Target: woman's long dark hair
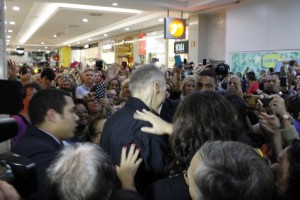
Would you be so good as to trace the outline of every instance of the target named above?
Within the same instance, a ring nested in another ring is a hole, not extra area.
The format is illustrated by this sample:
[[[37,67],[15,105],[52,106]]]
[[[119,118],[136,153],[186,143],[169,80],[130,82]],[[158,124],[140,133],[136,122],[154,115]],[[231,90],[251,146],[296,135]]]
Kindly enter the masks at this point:
[[[227,140],[238,141],[241,133],[241,129],[236,119],[236,114],[235,110],[227,99],[218,93],[205,91],[206,92],[196,92],[186,97],[179,106],[175,114],[174,121],[174,131],[170,139],[171,149],[172,147],[173,160],[171,164],[171,169],[173,173],[180,173],[187,169],[194,155],[201,146],[208,140]]]

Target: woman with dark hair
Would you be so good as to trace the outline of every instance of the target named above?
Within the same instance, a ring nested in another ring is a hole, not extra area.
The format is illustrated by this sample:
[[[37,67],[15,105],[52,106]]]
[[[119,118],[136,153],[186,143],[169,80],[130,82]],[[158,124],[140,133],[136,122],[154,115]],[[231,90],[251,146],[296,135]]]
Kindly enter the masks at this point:
[[[98,116],[91,120],[90,125],[89,123],[88,134],[89,138],[91,142],[99,145],[100,143],[101,136],[103,128],[104,125],[106,121],[106,117],[102,115],[98,115]]]
[[[248,72],[245,77],[246,78],[247,86],[247,92],[245,93],[250,94],[256,94],[258,89],[259,89],[259,82],[257,80],[254,72]]]
[[[75,108],[75,112],[79,119],[76,123],[77,123],[77,127],[76,128],[74,137],[66,141],[71,143],[80,142],[88,142],[89,140],[87,133],[88,126],[90,119],[89,113],[87,109],[87,104],[81,99],[74,99]]]
[[[180,104],[175,114],[173,124],[172,125],[160,119],[155,115],[147,111],[139,112],[138,110],[134,118],[147,121],[153,125],[152,127],[143,127],[141,131],[157,134],[170,134],[170,144],[172,152],[171,172],[171,176],[172,177],[155,182],[147,191],[145,196],[149,199],[177,199],[179,200],[190,199],[187,185],[185,182],[184,176],[193,156],[202,145],[207,141],[211,140],[238,141],[240,137],[241,129],[236,119],[237,114],[234,108],[226,98],[215,92],[206,91],[194,93],[186,97]]]
[[[107,85],[107,90],[116,90],[119,95],[121,89],[121,85],[120,81],[116,78],[114,78],[110,80]]]

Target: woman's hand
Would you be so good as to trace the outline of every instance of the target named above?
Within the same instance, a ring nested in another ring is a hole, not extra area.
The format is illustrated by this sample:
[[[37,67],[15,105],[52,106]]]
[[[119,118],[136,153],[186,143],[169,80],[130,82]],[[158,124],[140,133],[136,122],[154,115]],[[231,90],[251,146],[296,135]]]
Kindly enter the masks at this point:
[[[142,158],[138,158],[138,157],[140,150],[141,149],[136,148],[136,144],[132,144],[126,157],[127,147],[124,147],[122,148],[120,165],[116,167],[117,174],[121,182],[123,190],[124,189],[133,190],[135,191],[136,190],[134,182],[134,177],[136,173],[138,168],[142,161]]]
[[[153,126],[151,127],[143,127],[142,126],[141,131],[157,135],[165,135],[163,134],[171,135],[173,131],[173,125],[165,121],[158,116],[144,109],[143,108],[142,112],[137,110],[135,114],[134,115],[134,119],[142,120],[148,122]]]

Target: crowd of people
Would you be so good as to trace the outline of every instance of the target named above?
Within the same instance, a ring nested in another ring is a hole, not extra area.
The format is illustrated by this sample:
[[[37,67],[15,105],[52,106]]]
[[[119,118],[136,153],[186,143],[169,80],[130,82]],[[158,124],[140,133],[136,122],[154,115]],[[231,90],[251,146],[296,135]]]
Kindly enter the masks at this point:
[[[31,67],[19,67],[9,59],[8,64],[9,80],[22,82],[23,110],[12,116],[19,125],[18,135],[11,139],[12,152],[32,160],[36,165],[38,186],[37,192],[28,198],[57,200],[62,199],[88,200],[103,199],[190,200],[229,200],[242,199],[246,200],[261,199],[295,200],[300,198],[299,186],[300,182],[300,70],[277,73],[270,71],[262,71],[260,79],[256,79],[256,74],[248,69],[243,74],[239,72],[235,75],[229,71],[220,75],[215,66],[209,65],[194,67],[192,62],[183,68],[175,67],[171,70],[164,72],[153,64],[138,66],[130,69],[113,65],[106,70],[95,67],[83,67],[80,63],[72,69],[66,68],[61,69],[45,68],[39,75],[33,75]],[[16,190],[6,182],[0,182],[0,195],[12,200],[20,198]]]

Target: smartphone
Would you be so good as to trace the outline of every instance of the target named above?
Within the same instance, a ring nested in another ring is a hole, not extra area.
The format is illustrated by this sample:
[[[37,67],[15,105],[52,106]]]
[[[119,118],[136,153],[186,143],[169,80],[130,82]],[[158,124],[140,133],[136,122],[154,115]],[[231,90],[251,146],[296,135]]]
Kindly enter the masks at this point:
[[[203,65],[207,65],[207,59],[203,59]]]
[[[260,100],[263,104],[263,107],[269,107],[269,105],[272,100],[272,98],[264,98]]]
[[[180,55],[176,55],[174,56],[175,62],[175,64],[177,68],[182,68],[182,61]]]
[[[252,95],[250,96],[246,95],[244,96],[243,97],[243,98],[246,103],[248,108],[250,108],[254,109],[256,106],[257,102],[260,97],[259,95]]]
[[[280,77],[280,86],[282,87],[286,87],[287,85],[287,78],[285,77]]]
[[[95,99],[99,99],[104,98],[106,90],[106,86],[105,84],[100,82],[97,86],[94,94],[95,98]]]

